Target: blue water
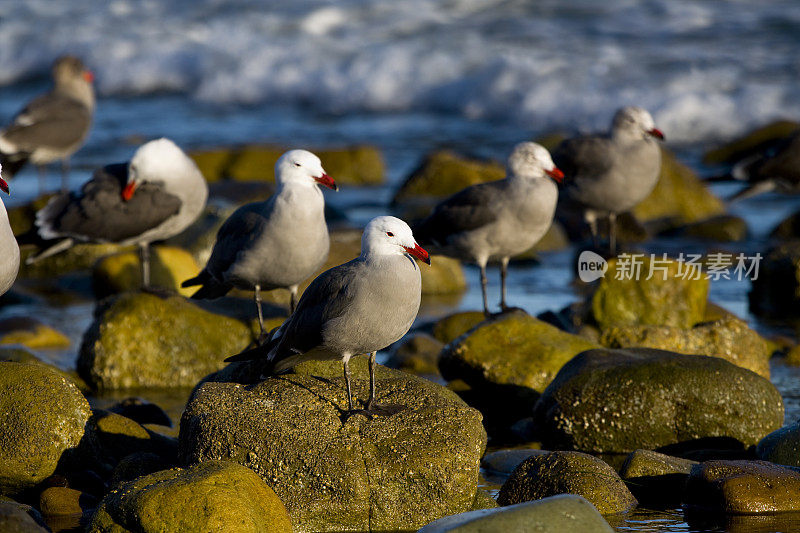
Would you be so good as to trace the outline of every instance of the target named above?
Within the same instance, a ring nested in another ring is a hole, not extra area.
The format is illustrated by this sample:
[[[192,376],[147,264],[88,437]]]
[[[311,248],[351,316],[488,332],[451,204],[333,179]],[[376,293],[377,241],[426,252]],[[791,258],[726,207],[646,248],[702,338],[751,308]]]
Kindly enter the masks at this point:
[[[68,2],[0,0],[0,122],[6,122],[30,97],[46,89],[49,64],[57,54],[78,53],[95,72],[99,97],[94,126],[86,146],[74,157],[70,183],[78,187],[95,166],[128,158],[142,140],[167,135],[186,149],[262,141],[294,148],[370,143],[380,147],[387,163],[388,183],[375,189],[346,189],[326,197],[358,224],[386,211],[394,189],[427,151],[444,145],[477,156],[503,158],[514,143],[553,131],[603,130],[617,106],[635,103],[649,108],[678,156],[703,175],[714,172],[698,163],[704,149],[775,118],[800,118],[800,11],[795,0],[721,1],[652,0],[560,1],[485,0],[323,1],[174,0],[170,2],[121,0]],[[510,302],[534,313],[561,308],[577,299],[570,272],[574,250],[543,254],[539,265],[521,264],[510,268]],[[66,332],[74,342],[70,350],[38,354],[63,367],[72,367],[81,336],[91,320],[92,301],[78,301],[60,308],[36,300],[0,308],[0,316],[34,315]],[[731,213],[744,217],[752,233],[747,242],[721,247],[729,251],[765,251],[769,231],[785,216],[800,208],[799,198],[769,195],[734,205]],[[748,282],[723,281],[712,284],[711,298],[767,333],[783,330],[761,323],[748,313]],[[652,515],[642,512],[614,525],[620,530],[697,531],[677,512]],[[454,302],[424,305],[421,321],[455,310],[480,308],[476,269],[467,267],[470,290]],[[799,371],[777,365],[772,378],[785,397],[789,422],[800,416]],[[39,193],[34,173],[27,169],[14,180],[11,204],[25,202]],[[648,242],[648,251],[693,251],[706,245],[672,240]],[[498,297],[499,281],[492,271],[488,290],[493,301]],[[734,191],[736,185],[721,184],[713,189],[723,197]]]

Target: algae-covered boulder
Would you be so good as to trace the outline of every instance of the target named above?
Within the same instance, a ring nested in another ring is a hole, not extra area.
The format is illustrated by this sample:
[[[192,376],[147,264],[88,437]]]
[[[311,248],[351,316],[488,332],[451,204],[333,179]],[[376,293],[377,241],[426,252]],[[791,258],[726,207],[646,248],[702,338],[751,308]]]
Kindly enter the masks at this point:
[[[600,343],[609,348],[622,348],[641,347],[662,349],[685,354],[697,354],[718,357],[770,379],[769,361],[771,350],[766,340],[748,326],[746,322],[732,316],[727,316],[711,322],[704,322],[688,329],[665,326],[631,325],[625,326],[612,326],[603,331]]]
[[[602,329],[616,325],[654,325],[690,328],[703,319],[709,290],[709,280],[702,275],[696,280],[693,275],[684,275],[688,266],[675,260],[653,259],[649,256],[624,254],[608,262],[608,270],[591,299],[593,317]]]
[[[54,486],[46,489],[40,494],[39,501],[39,508],[43,515],[47,516],[74,515],[80,515],[96,506],[97,502],[93,497],[80,491],[66,487]]]
[[[656,186],[650,195],[633,208],[633,213],[639,221],[651,221],[661,219],[667,219],[674,225],[688,224],[722,214],[726,211],[723,202],[713,194],[698,176],[687,166],[678,161],[674,155],[667,149],[662,148],[661,172]]]
[[[135,421],[121,415],[100,409],[95,409],[89,421],[88,426],[92,458],[114,468],[124,457],[137,453],[155,453],[169,461],[175,462],[177,458],[177,441],[149,430]]]
[[[0,321],[0,345],[18,345],[33,349],[67,348],[70,344],[70,340],[64,334],[32,317],[11,317]]]
[[[737,440],[746,446],[756,443],[767,434],[781,426],[783,419],[783,402],[779,392],[767,379],[716,357],[689,355],[645,348],[614,350],[602,349],[583,352],[564,366],[536,404],[534,418],[543,435],[543,446],[559,449],[572,449],[590,452],[629,452],[639,448],[653,449],[672,444],[685,443],[708,437],[726,437]]]
[[[486,319],[485,314],[481,311],[465,311],[451,314],[439,320],[435,323],[433,333],[435,338],[441,342],[446,344],[456,339]]]
[[[392,416],[369,419],[359,415],[343,420],[342,414],[347,405],[341,362],[322,362],[298,364],[293,373],[246,386],[227,382],[206,382],[196,389],[181,420],[180,445],[182,459],[189,464],[214,459],[233,460],[254,470],[273,487],[290,512],[296,531],[376,531],[416,529],[436,518],[471,509],[476,495],[480,458],[487,442],[479,413],[465,405],[454,393],[433,382],[379,366],[377,374],[377,401],[404,405],[408,408]],[[351,359],[354,397],[362,407],[368,395],[368,375],[365,357]],[[250,374],[258,378],[258,367],[252,367]]]
[[[800,123],[786,120],[778,120],[758,128],[719,147],[706,151],[702,161],[707,164],[731,164],[750,156],[761,152],[778,142],[790,136],[800,128]]]
[[[444,343],[427,334],[421,333],[407,336],[394,348],[386,366],[399,369],[417,375],[439,375],[438,364],[438,358]]]
[[[735,461],[717,460],[699,464],[693,467],[686,486],[686,505],[716,512],[731,514],[749,514],[791,512],[800,511],[800,472],[763,461]]]
[[[91,413],[89,404],[74,384],[66,378],[43,365],[8,362],[1,362],[0,367],[0,494],[13,494],[34,486],[53,474],[66,451],[74,449],[84,436],[85,427]]]
[[[291,533],[292,525],[285,508],[273,490],[249,469],[231,462],[219,461],[209,461],[184,469],[175,469],[157,472],[123,484],[115,488],[103,499],[87,529],[88,532],[160,531],[177,533],[214,531],[258,533],[262,532]]]
[[[495,532],[540,533],[586,532],[599,533],[610,533],[614,531],[593,505],[581,496],[570,494],[563,494],[529,502],[493,509],[474,511],[446,517],[435,521],[420,529],[418,533],[484,533]]]
[[[509,478],[503,485],[498,496],[498,503],[502,506],[515,504],[561,494],[576,494],[585,498],[596,507],[601,514],[611,514],[629,511],[637,505],[637,501],[614,469],[600,459],[584,453],[565,451],[556,451],[530,457],[517,467]]]
[[[800,241],[791,241],[770,249],[761,261],[757,278],[753,279],[751,292],[749,298],[751,311],[759,316],[779,318],[800,317]]]
[[[38,512],[28,505],[21,504],[11,500],[5,500],[0,497],[0,531],[7,533],[46,533],[51,530],[46,528],[42,519]]]
[[[800,421],[781,428],[764,437],[758,444],[756,448],[756,455],[760,459],[774,463],[795,467],[800,467]]]
[[[669,232],[670,236],[678,236],[691,239],[719,242],[739,242],[746,239],[748,232],[747,224],[745,220],[737,216],[724,214],[715,216],[686,225]]]
[[[640,502],[661,505],[680,505],[683,497],[683,490],[687,479],[692,468],[698,462],[678,457],[674,457],[649,450],[639,450],[633,452],[626,458],[620,469],[620,475],[632,492]]]
[[[208,181],[212,183],[221,179],[231,179],[243,181],[274,181],[274,166],[278,159],[286,150],[280,147],[257,145],[198,150],[189,154],[201,170]],[[336,149],[312,150],[321,160],[326,172],[340,184],[363,185],[375,185],[383,182],[385,171],[383,160],[380,151],[375,147],[363,145]]]
[[[95,265],[92,272],[92,281],[95,294],[99,297],[104,297],[112,294],[139,289],[142,284],[140,255],[132,250],[109,255],[99,260]],[[181,282],[195,276],[200,271],[200,267],[190,253],[180,248],[164,246],[157,246],[152,248],[150,262],[151,269],[150,274],[151,286],[174,290],[185,296],[189,296],[196,291],[197,287],[180,288]]]
[[[126,293],[110,299],[98,307],[95,320],[84,335],[78,362],[79,374],[92,386],[98,389],[113,389],[143,387],[191,387],[202,377],[223,367],[225,358],[239,352],[249,344],[251,337],[250,329],[241,321],[208,312],[179,296],[162,297],[146,293]]]
[[[98,260],[108,255],[126,250],[126,248],[115,244],[78,244],[65,251],[31,264],[25,262],[27,258],[35,252],[34,247],[25,246],[21,247],[21,261],[18,278],[51,278],[78,271],[89,271]]]
[[[413,171],[395,194],[394,203],[417,197],[430,197],[439,198],[451,195],[470,185],[501,179],[505,177],[505,170],[501,164],[493,161],[482,161],[469,159],[449,151],[436,151],[427,155],[418,168]]]

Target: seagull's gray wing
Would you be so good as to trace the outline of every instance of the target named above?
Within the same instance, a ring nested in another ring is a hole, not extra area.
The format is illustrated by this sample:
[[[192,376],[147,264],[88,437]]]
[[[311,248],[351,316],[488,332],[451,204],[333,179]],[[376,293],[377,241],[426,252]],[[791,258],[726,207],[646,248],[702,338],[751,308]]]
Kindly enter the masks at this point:
[[[50,92],[35,99],[16,115],[13,121],[3,132],[3,138],[20,152],[31,152],[38,147],[50,147],[61,150],[66,149],[80,141],[87,132],[91,124],[92,116],[91,111],[82,103],[74,99],[56,92]]]
[[[215,244],[206,266],[206,270],[216,276],[220,275],[229,269],[236,260],[239,253],[248,249],[261,234],[261,229],[266,225],[269,211],[265,216],[262,203],[251,203],[240,207],[229,216],[217,232]]]

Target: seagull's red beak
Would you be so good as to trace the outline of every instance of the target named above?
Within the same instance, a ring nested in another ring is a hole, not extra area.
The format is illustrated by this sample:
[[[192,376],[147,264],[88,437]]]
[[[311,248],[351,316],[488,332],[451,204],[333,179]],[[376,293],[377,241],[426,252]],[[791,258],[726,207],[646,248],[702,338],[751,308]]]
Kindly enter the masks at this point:
[[[10,192],[8,184],[1,176],[0,178],[0,190],[10,195]]]
[[[335,191],[338,191],[338,187],[334,180],[329,176],[324,173],[318,177],[314,177],[314,180],[320,184],[325,186]]]
[[[662,131],[657,128],[654,128],[646,132],[648,133],[648,134],[660,140],[664,140],[666,138],[665,137]]]
[[[124,201],[129,201],[134,194],[136,186],[136,182],[129,182],[124,186],[122,193],[122,197]]]
[[[91,71],[85,70],[82,75],[85,81],[89,82],[87,83],[92,83],[94,80],[94,75]]]
[[[545,170],[545,173],[555,181],[561,184],[564,178],[564,174],[561,170],[554,166],[551,170]]]
[[[430,257],[427,251],[415,243],[414,248],[403,246],[407,253],[429,265],[430,265]]]

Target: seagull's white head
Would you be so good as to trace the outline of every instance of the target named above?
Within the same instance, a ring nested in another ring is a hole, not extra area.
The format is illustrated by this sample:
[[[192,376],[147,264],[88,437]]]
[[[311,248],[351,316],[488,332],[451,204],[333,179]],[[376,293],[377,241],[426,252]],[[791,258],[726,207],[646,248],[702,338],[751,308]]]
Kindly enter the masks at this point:
[[[275,168],[275,174],[276,182],[280,185],[291,183],[296,183],[308,185],[313,185],[320,184],[337,191],[338,187],[335,182],[323,169],[320,159],[314,154],[308,151],[299,149],[289,151],[283,154],[276,163]]]
[[[508,159],[507,164],[507,171],[510,177],[533,179],[548,176],[559,183],[563,180],[564,176],[563,172],[556,167],[552,160],[550,153],[542,146],[533,142],[523,142],[516,145]]]
[[[362,255],[408,255],[430,264],[429,254],[415,240],[411,228],[401,219],[391,216],[379,216],[371,220],[365,228],[362,236],[361,251]]]
[[[123,199],[127,201],[134,195],[136,187],[144,183],[158,183],[166,186],[171,182],[183,178],[188,171],[200,173],[194,162],[172,141],[166,138],[160,138],[146,143],[137,149],[128,166],[128,178],[127,183],[123,190]]]
[[[652,137],[663,140],[665,135],[656,127],[652,117],[648,111],[640,107],[634,106],[628,106],[620,109],[615,113],[612,122],[612,136],[616,138],[650,139]]]

